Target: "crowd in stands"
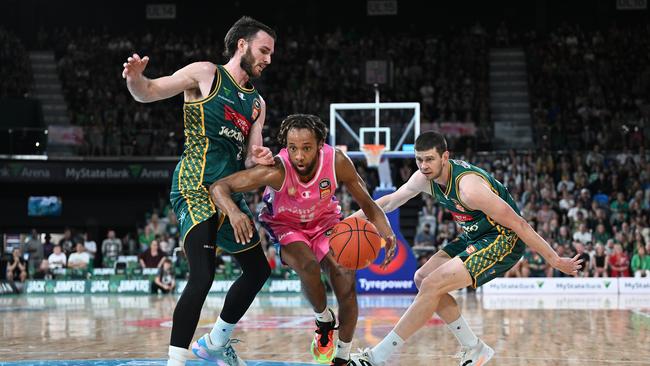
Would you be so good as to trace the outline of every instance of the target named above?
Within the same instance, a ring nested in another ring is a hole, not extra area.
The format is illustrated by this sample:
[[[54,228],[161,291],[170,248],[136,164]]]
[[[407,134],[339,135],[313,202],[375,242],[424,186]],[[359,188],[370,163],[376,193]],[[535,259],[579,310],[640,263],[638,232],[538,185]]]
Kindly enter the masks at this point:
[[[32,90],[33,78],[28,52],[19,38],[13,33],[0,27],[0,75],[2,75],[2,82],[0,82],[0,99],[5,98],[23,98]]]
[[[538,146],[553,149],[565,149],[568,145],[575,149],[588,149],[596,143],[611,149],[629,148],[634,150],[643,144],[643,135],[648,136],[650,108],[650,29],[647,25],[622,27],[613,25],[607,29],[588,31],[576,25],[564,24],[545,36],[529,32],[525,35],[532,120]]]
[[[267,132],[276,129],[282,118],[291,113],[306,112],[317,114],[326,120],[331,102],[369,102],[374,100],[374,90],[364,79],[365,60],[386,60],[392,63],[391,84],[380,86],[383,101],[422,102],[422,120],[474,122],[487,127],[489,123],[488,92],[488,37],[484,29],[477,25],[445,34],[407,35],[378,30],[339,29],[313,34],[300,27],[277,30],[282,37],[271,66],[255,84],[267,101]],[[149,77],[167,76],[190,62],[208,60],[222,64],[222,35],[209,30],[191,34],[163,29],[152,32],[115,34],[105,30],[64,28],[53,33],[56,37],[40,32],[40,46],[54,48],[71,123],[84,128],[85,144],[78,152],[82,155],[179,155],[183,142],[180,97],[146,105],[135,102],[129,94],[119,73],[120,65],[134,52],[150,56],[150,61],[145,74]],[[271,145],[275,142],[268,137],[267,144]]]

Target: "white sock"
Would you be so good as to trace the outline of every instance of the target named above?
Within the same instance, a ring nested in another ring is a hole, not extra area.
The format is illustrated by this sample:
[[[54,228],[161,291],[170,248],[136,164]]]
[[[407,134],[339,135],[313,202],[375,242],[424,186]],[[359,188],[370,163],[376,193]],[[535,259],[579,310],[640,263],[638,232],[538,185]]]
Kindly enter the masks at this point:
[[[335,357],[337,357],[343,360],[349,360],[350,358],[351,342],[347,343],[342,341],[339,338],[336,343]]]
[[[391,331],[381,342],[372,349],[372,355],[374,360],[378,363],[382,363],[387,361],[393,353],[399,349],[404,343],[404,341],[395,331]]]
[[[334,320],[332,316],[332,314],[329,309],[329,307],[326,307],[324,311],[321,313],[315,312],[315,316],[318,321],[322,323],[327,322],[331,322]]]
[[[219,317],[215,323],[209,337],[211,342],[213,346],[219,347],[224,346],[229,340],[234,328],[237,324],[231,324],[226,322]]]
[[[186,349],[178,347],[172,346],[170,344],[168,354],[169,358],[167,362],[167,366],[185,366],[186,361],[190,356],[190,351]]]
[[[451,323],[447,325],[449,329],[455,336],[461,345],[461,346],[465,346],[470,347],[477,345],[479,341],[477,337],[471,329],[466,321],[462,315],[458,319]]]

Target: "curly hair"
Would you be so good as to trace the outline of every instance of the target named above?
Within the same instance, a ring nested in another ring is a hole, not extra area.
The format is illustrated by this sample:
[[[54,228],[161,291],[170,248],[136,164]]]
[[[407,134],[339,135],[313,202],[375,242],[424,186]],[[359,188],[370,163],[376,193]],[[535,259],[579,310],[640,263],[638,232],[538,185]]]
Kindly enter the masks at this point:
[[[293,114],[288,116],[282,121],[277,138],[278,143],[282,146],[286,146],[287,142],[287,135],[289,130],[293,128],[298,129],[308,129],[312,131],[318,143],[323,142],[326,140],[328,133],[328,129],[324,122],[317,116],[309,114]]]

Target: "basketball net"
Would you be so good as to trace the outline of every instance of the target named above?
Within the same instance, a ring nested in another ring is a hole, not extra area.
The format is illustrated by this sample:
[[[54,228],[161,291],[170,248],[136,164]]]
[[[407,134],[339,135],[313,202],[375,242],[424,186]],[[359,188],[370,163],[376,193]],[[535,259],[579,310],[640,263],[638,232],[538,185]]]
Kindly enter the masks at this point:
[[[360,147],[365,156],[368,167],[379,167],[380,162],[382,155],[385,150],[385,145],[377,144],[365,144]]]

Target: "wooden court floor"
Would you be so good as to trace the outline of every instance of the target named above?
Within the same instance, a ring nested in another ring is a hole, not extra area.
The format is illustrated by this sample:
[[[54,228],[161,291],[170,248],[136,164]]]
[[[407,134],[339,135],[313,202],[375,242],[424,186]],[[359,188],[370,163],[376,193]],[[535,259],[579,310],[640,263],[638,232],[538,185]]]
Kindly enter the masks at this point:
[[[484,296],[473,294],[456,294],[466,318],[475,331],[498,352],[490,365],[519,366],[576,365],[650,365],[650,297],[596,296]],[[45,360],[109,360],[165,359],[176,297],[169,295],[136,296],[114,295],[34,295],[24,296],[0,297],[0,365],[14,365],[16,361]],[[300,364],[311,363],[309,346],[313,331],[313,314],[300,295],[259,295],[234,336],[243,341],[236,346],[240,356],[248,360],[266,360]],[[458,365],[458,360],[453,357],[458,350],[457,341],[438,318],[434,318],[415,335],[392,361],[391,365],[433,366]],[[412,296],[386,296],[369,295],[360,297],[360,316],[353,348],[376,344],[391,328],[411,302]],[[206,302],[195,338],[210,330],[224,297],[211,295]],[[99,361],[88,361],[87,365],[100,365]]]

